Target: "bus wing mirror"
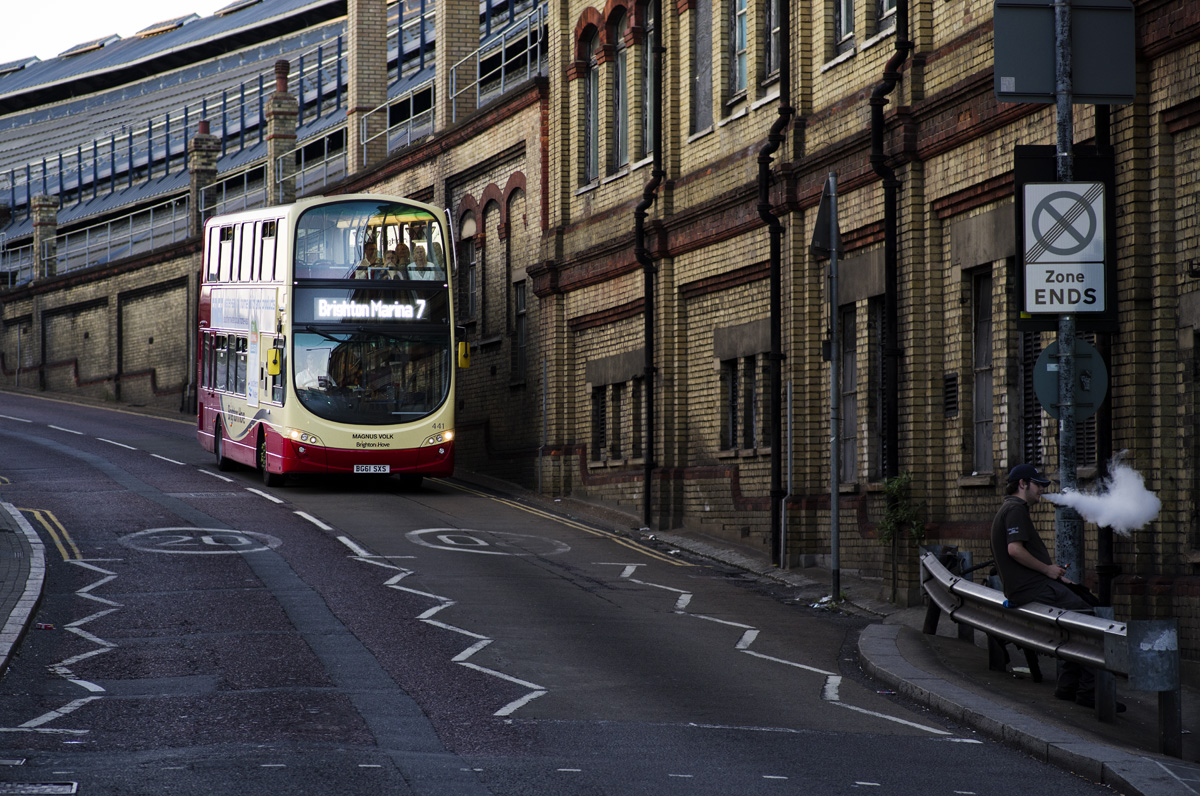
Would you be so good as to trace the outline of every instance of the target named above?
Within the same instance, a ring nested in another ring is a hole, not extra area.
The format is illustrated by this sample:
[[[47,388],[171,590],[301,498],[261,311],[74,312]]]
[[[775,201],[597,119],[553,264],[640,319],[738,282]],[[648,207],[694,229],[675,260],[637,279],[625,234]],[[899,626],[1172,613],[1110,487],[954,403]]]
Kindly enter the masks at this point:
[[[469,343],[465,341],[460,341],[457,348],[458,360],[458,367],[461,369],[466,369],[470,367],[470,350]]]
[[[279,376],[281,372],[282,349],[273,347],[267,350],[267,373],[271,376]]]

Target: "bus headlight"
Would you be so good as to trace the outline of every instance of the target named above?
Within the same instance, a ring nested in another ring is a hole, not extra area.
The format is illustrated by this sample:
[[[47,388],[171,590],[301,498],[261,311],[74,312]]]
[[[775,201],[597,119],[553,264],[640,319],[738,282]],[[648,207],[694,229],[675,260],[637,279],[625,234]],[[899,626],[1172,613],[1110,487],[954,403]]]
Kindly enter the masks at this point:
[[[288,430],[288,437],[294,442],[320,446],[324,445],[316,435],[301,429],[293,429]]]
[[[429,436],[424,443],[427,446],[442,444],[452,441],[454,437],[454,431],[448,430]]]

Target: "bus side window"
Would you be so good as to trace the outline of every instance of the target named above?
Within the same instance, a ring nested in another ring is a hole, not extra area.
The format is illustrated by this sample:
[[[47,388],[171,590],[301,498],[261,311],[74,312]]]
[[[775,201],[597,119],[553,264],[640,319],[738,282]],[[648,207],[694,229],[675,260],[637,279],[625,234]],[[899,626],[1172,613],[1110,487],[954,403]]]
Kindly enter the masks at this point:
[[[277,403],[283,403],[284,388],[283,388],[286,371],[282,338],[271,338],[264,335],[259,341],[265,352],[263,372],[268,400]]]
[[[234,226],[221,227],[219,233],[220,237],[219,254],[219,272],[217,277],[220,282],[230,282],[234,250]]]
[[[261,244],[262,248],[261,255],[262,273],[261,278],[266,281],[282,280],[282,274],[276,270],[276,228],[277,222],[273,220],[262,222],[261,233]]]
[[[255,243],[253,222],[246,222],[241,225],[240,236],[240,281],[251,281],[256,278],[253,272]]]
[[[204,332],[201,338],[201,353],[200,386],[207,389],[210,385],[210,372],[212,361],[212,354],[211,350],[212,338],[211,334]]]
[[[205,265],[206,281],[216,281],[219,276],[220,250],[220,240],[221,232],[220,228],[213,227],[208,230],[208,239],[205,251],[206,260]]]
[[[216,389],[223,390],[227,389],[228,373],[228,364],[227,337],[224,335],[213,335],[213,348],[215,371],[215,377],[213,381],[213,385]]]
[[[248,340],[246,337],[236,337],[236,377],[233,392],[240,396],[245,396],[247,392],[247,362]]]

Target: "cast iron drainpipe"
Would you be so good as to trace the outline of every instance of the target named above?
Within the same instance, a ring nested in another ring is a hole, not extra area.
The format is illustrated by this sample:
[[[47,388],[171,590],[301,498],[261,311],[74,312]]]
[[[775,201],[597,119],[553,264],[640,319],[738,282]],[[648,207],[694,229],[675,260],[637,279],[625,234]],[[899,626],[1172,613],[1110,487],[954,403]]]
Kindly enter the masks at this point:
[[[769,387],[771,399],[771,534],[772,564],[782,567],[786,565],[782,551],[782,503],[787,495],[782,484],[782,460],[784,455],[781,424],[782,398],[782,269],[781,259],[783,225],[771,209],[770,193],[772,156],[784,142],[784,132],[794,114],[790,101],[790,1],[782,0],[780,4],[780,90],[778,115],[758,156],[759,172],[758,177],[759,199],[757,207],[760,218],[769,226],[770,250]]]
[[[899,474],[898,416],[899,386],[898,301],[899,297],[898,264],[897,196],[900,185],[893,170],[887,165],[884,150],[884,106],[888,103],[887,95],[892,92],[901,76],[900,69],[913,47],[908,37],[908,0],[899,0],[896,9],[896,50],[885,66],[881,81],[874,89],[870,98],[872,138],[870,161],[876,174],[882,178],[885,195],[885,294],[883,394],[885,398],[884,478],[891,479]],[[892,560],[896,562],[898,541],[894,536],[892,543]],[[893,565],[893,599],[895,598],[897,570]]]
[[[872,137],[872,148],[870,158],[873,170],[882,178],[885,196],[885,361],[883,390],[886,396],[885,479],[894,477],[899,473],[898,460],[898,363],[900,352],[898,341],[898,251],[897,196],[901,184],[892,169],[887,165],[884,151],[884,107],[888,102],[887,96],[895,87],[901,76],[900,69],[914,45],[908,38],[908,0],[898,0],[896,11],[896,52],[885,66],[881,82],[875,87],[870,98]]]
[[[656,468],[655,453],[655,373],[654,358],[655,342],[654,325],[655,321],[654,280],[657,270],[645,243],[645,221],[648,210],[655,200],[656,192],[666,175],[662,165],[662,96],[663,54],[667,51],[662,44],[661,28],[662,24],[661,0],[651,0],[656,4],[655,15],[656,26],[653,53],[657,84],[653,110],[653,163],[650,181],[644,187],[642,199],[635,209],[635,258],[643,266],[644,282],[644,371],[645,431],[643,505],[643,525],[650,529],[652,520],[653,472]]]

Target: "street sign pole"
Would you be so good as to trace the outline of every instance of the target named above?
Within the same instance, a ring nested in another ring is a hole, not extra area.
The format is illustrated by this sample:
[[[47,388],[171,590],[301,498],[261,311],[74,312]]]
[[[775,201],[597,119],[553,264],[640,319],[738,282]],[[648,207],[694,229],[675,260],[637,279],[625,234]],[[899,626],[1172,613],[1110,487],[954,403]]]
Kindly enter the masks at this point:
[[[834,602],[840,602],[840,518],[839,507],[841,418],[840,413],[840,368],[841,344],[839,332],[838,260],[840,240],[837,212],[837,172],[830,172],[828,177],[829,207],[830,265],[830,398],[831,402],[830,425],[831,446],[830,453],[830,511],[831,533],[831,597]]]
[[[1071,34],[1071,0],[1054,0],[1055,35],[1055,84],[1057,143],[1057,180],[1064,183],[1073,181],[1073,128]],[[1073,313],[1065,312],[1059,316],[1058,335],[1059,369],[1058,375],[1059,397],[1059,472],[1060,490],[1077,490],[1076,415],[1074,404],[1076,318]],[[1071,507],[1057,506],[1056,511],[1055,561],[1068,569],[1068,577],[1081,583],[1084,577],[1082,531],[1082,520]]]

